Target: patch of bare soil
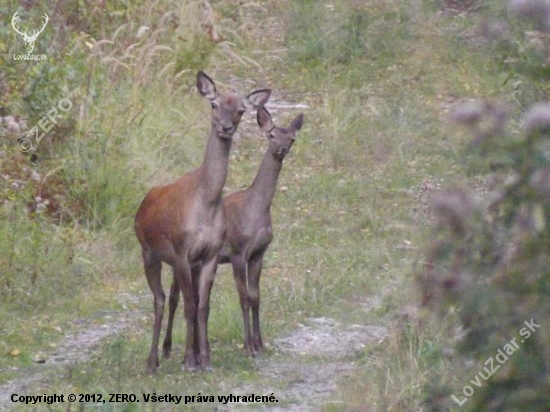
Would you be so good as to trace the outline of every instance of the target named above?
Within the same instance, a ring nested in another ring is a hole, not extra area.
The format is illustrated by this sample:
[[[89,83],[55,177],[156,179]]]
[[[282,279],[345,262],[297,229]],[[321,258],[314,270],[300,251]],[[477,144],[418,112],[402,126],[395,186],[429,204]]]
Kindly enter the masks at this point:
[[[231,388],[229,392],[236,395],[265,394],[274,394],[281,406],[264,406],[271,411],[317,411],[322,403],[337,390],[338,383],[359,367],[353,360],[354,354],[368,346],[376,345],[383,340],[387,332],[386,327],[371,325],[343,324],[331,318],[322,317],[310,319],[289,335],[274,341],[275,354],[267,359],[257,359],[257,365],[261,377],[255,382]],[[219,406],[218,412],[230,412],[243,409],[246,404]]]
[[[52,352],[37,354],[34,358],[35,364],[27,369],[12,371],[22,375],[21,377],[0,385],[0,411],[5,411],[15,406],[11,401],[11,394],[31,394],[37,385],[52,368],[58,366],[81,363],[89,359],[99,344],[101,340],[109,336],[120,333],[131,325],[132,321],[143,313],[139,311],[130,311],[122,313],[110,311],[102,313],[99,322],[76,320],[76,324],[85,323],[78,332],[66,336]]]

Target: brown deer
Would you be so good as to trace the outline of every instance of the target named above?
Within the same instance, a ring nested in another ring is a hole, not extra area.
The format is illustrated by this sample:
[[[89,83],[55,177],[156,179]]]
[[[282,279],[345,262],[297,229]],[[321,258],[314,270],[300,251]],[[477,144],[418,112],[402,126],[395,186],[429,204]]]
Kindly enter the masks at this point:
[[[219,256],[219,264],[231,263],[240,300],[244,324],[244,347],[247,355],[252,356],[262,351],[263,345],[261,336],[259,315],[260,299],[259,282],[265,253],[272,239],[271,206],[283,161],[294,142],[296,133],[302,128],[303,114],[298,115],[292,122],[288,129],[274,126],[271,114],[262,106],[257,113],[257,123],[265,131],[269,141],[269,145],[255,179],[251,186],[246,189],[227,196],[223,201],[227,224],[227,235]],[[173,281],[170,295],[169,316],[164,349],[170,351],[173,320],[178,302],[177,284]],[[252,312],[253,336],[250,332],[250,308]]]
[[[217,92],[214,81],[200,70],[197,75],[197,88],[200,94],[211,102],[212,111],[211,130],[202,164],[198,169],[183,176],[174,183],[152,188],[142,202],[135,217],[135,231],[141,246],[146,277],[154,297],[154,323],[152,344],[147,363],[147,372],[152,374],[159,365],[158,354],[158,344],[164,310],[165,296],[161,281],[162,261],[173,267],[173,277],[184,297],[184,315],[186,323],[186,344],[184,362],[186,369],[210,368],[210,351],[207,332],[210,294],[218,262],[218,255],[226,236],[226,223],[222,203],[222,190],[226,180],[228,165],[228,158],[233,136],[247,107],[257,108],[264,105],[270,96],[271,90],[265,89],[255,91],[243,99],[231,94]],[[170,345],[165,343],[164,356],[170,357]],[[178,296],[178,288],[173,288]]]

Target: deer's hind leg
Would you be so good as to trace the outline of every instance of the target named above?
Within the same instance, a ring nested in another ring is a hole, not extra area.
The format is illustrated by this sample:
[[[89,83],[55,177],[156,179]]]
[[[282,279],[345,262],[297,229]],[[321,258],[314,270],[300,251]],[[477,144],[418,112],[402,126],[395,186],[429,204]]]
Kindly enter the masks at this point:
[[[247,282],[247,261],[243,254],[239,254],[231,257],[231,261],[235,283],[239,296],[242,314],[244,329],[244,338],[243,343],[245,351],[248,356],[253,356],[253,349],[252,338],[250,328],[250,303]]]
[[[154,373],[159,364],[158,351],[158,346],[162,323],[163,313],[164,315],[165,295],[162,287],[161,276],[162,264],[161,260],[156,258],[150,253],[144,251],[143,253],[144,268],[147,280],[154,297],[154,318],[153,335],[150,353],[148,359],[146,372],[150,374]]]
[[[164,358],[170,358],[172,345],[172,334],[174,317],[176,312],[179,300],[180,290],[178,287],[177,281],[174,274],[170,290],[169,301],[169,313],[168,320],[167,329],[163,345],[163,354]]]
[[[263,265],[263,259],[266,249],[266,247],[251,256],[248,262],[248,296],[252,313],[252,329],[253,327],[252,342],[254,353],[262,352],[264,348],[261,335],[260,324],[260,286],[259,288],[260,277]]]

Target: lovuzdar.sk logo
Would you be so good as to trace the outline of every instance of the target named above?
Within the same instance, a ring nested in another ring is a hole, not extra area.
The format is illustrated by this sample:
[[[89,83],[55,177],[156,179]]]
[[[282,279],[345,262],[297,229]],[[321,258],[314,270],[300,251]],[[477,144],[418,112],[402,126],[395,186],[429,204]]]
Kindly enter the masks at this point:
[[[26,46],[27,55],[14,55],[14,60],[41,60],[45,59],[46,55],[33,55],[32,53],[34,49],[35,42],[38,37],[44,30],[49,20],[49,16],[45,13],[43,17],[43,24],[41,28],[33,30],[32,34],[28,34],[27,30],[23,31],[20,30],[20,17],[17,10],[12,18],[11,24],[13,28],[18,34],[22,36]]]

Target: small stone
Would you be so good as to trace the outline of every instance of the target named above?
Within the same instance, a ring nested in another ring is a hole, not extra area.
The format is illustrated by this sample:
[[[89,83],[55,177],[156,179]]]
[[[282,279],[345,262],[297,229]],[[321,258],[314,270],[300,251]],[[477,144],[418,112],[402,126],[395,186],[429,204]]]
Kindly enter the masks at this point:
[[[42,364],[46,362],[46,358],[44,354],[40,353],[36,353],[33,357],[32,360],[35,364],[36,363]]]

